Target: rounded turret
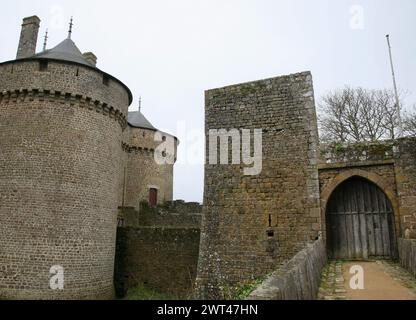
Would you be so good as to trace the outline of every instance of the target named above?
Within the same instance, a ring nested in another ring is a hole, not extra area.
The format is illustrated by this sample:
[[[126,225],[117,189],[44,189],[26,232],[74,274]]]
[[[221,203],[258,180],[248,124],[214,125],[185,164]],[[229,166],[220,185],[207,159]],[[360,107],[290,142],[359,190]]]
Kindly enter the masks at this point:
[[[141,202],[148,202],[152,205],[161,204],[167,201],[173,201],[173,167],[176,160],[176,153],[179,142],[177,138],[167,133],[159,131],[150,123],[140,111],[128,113],[128,121],[129,129],[126,133],[124,149],[126,152],[126,180],[124,197],[123,202],[125,207],[132,207],[139,209]],[[158,156],[167,160],[165,163],[158,163],[157,158]],[[163,143],[168,148],[164,148]]]
[[[120,180],[123,176],[121,163],[124,157],[123,144],[123,133],[127,127],[128,108],[132,100],[131,92],[122,82],[95,67],[92,55],[83,56],[71,39],[67,39],[54,48],[38,54],[33,54],[33,38],[39,27],[37,18],[32,18],[24,23],[19,48],[18,59],[0,64],[0,200],[0,259],[1,263],[0,282],[0,298],[7,299],[80,299],[111,298],[114,292],[113,277]],[[57,276],[54,270],[62,270],[61,286],[55,287],[50,283]]]

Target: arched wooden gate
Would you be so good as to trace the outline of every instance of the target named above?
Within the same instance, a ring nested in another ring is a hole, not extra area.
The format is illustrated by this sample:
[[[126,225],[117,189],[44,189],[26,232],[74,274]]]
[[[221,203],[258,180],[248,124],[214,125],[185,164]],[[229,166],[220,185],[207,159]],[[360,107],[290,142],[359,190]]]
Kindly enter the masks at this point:
[[[396,256],[396,243],[394,227],[394,213],[391,203],[383,191],[375,184],[365,179],[357,177],[354,177],[344,182],[335,189],[329,200],[326,213],[327,219],[327,233],[329,254],[332,258],[353,259],[391,258]]]

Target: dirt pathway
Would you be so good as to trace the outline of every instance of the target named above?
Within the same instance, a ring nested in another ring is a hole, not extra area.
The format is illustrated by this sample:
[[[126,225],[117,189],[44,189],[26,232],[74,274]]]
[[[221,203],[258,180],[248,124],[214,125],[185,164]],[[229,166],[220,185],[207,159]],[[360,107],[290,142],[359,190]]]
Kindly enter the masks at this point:
[[[333,300],[416,300],[416,280],[412,275],[402,268],[396,263],[388,261],[363,262],[361,261],[351,262],[331,261],[325,269],[322,276],[322,283],[320,291],[320,299]],[[352,285],[356,287],[355,289],[351,287],[351,279]],[[359,276],[363,273],[363,277]]]

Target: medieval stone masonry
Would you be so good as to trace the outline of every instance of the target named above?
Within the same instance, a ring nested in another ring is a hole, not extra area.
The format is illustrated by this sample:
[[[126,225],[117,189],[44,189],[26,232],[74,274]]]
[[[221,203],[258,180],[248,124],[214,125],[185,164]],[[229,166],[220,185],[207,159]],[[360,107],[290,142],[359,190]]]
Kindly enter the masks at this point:
[[[158,131],[140,111],[128,111],[133,99],[130,89],[118,79],[97,68],[97,57],[91,52],[82,53],[71,38],[72,33],[54,48],[35,53],[40,19],[35,16],[24,18],[16,59],[0,64],[0,299],[111,299],[124,296],[129,289],[142,286],[181,298],[220,299],[233,288],[262,279],[267,279],[249,298],[256,299],[312,299],[317,297],[322,270],[328,258],[347,259],[399,259],[402,266],[414,274],[416,262],[416,138],[406,137],[392,141],[358,144],[319,144],[312,73],[304,72],[209,90],[205,94],[206,163],[203,204],[173,201],[173,172],[179,140],[170,134]],[[211,142],[223,140],[211,132],[226,132],[226,141],[212,155]],[[252,165],[241,161],[247,149],[255,161]],[[60,274],[65,278],[61,288],[51,281]],[[157,163],[155,156],[172,160],[164,164]],[[250,149],[243,141],[248,131],[250,139]],[[159,149],[166,142],[171,142],[172,148]],[[223,150],[229,161],[224,163]]]
[[[222,298],[219,288],[262,276],[273,270],[278,263],[293,256],[304,247],[307,242],[316,239],[321,228],[320,223],[319,189],[317,165],[317,154],[318,136],[311,74],[307,72],[298,74],[206,91],[206,124],[207,136],[210,129],[261,129],[263,133],[262,143],[263,149],[262,172],[258,175],[244,177],[242,165],[206,165],[205,178],[204,211],[201,238],[200,256],[196,283],[197,297],[202,298]]]
[[[118,209],[131,206],[139,208],[140,201],[149,201],[149,188],[156,190],[156,202],[172,201],[173,165],[157,166],[154,161],[155,144],[154,139],[156,130],[140,112],[128,113],[128,108],[132,101],[131,92],[122,82],[97,68],[90,52],[84,57],[69,37],[54,48],[35,54],[37,35],[40,19],[36,17],[24,18],[17,60],[0,63],[0,192],[1,196],[0,219],[0,298],[6,299],[23,298],[112,298],[114,294],[113,278]],[[64,269],[65,281],[64,290],[50,290],[50,268],[59,265]]]

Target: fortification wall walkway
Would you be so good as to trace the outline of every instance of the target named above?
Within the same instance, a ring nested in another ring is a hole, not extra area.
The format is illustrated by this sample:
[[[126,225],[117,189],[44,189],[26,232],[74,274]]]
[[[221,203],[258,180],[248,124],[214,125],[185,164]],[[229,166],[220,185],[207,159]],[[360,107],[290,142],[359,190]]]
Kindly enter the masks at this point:
[[[319,290],[319,299],[324,300],[416,300],[416,280],[411,273],[400,266],[400,264],[392,261],[382,260],[384,261],[330,261],[323,271],[322,276],[321,286]],[[356,288],[359,286],[357,270],[357,266],[362,268],[363,274],[363,288]]]

